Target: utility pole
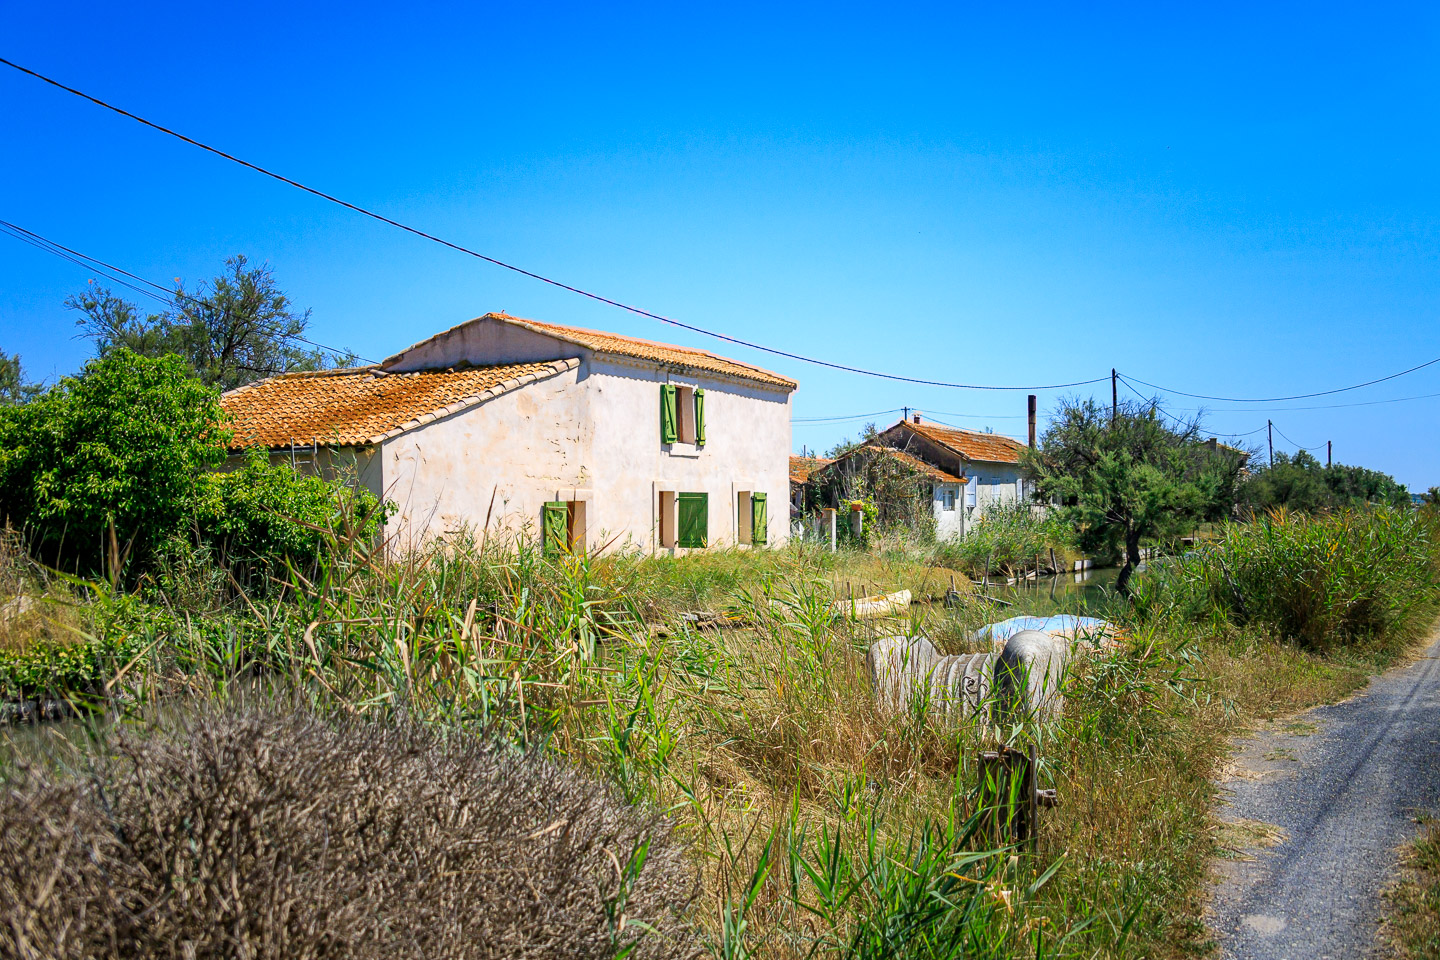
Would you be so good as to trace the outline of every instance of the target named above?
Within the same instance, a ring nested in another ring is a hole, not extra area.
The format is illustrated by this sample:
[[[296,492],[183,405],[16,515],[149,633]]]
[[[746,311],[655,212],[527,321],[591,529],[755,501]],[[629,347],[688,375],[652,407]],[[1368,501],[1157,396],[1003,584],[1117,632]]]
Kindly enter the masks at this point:
[[[1112,429],[1118,417],[1118,375],[1116,369],[1112,367]]]
[[[1037,406],[1037,395],[1028,395],[1028,436],[1029,448],[1033,450],[1036,448]]]
[[[903,412],[902,421],[909,421],[909,412],[910,408],[907,406],[902,408],[902,414]]]
[[[1269,466],[1273,468],[1273,422],[1267,419],[1267,443],[1269,451]]]
[[[1327,440],[1327,469],[1331,467],[1332,463],[1332,441]]]

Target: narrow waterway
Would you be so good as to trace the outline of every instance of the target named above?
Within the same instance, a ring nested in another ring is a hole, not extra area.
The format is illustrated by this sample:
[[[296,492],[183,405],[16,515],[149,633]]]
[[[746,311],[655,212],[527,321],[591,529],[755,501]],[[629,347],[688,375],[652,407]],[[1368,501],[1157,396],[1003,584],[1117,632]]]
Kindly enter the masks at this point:
[[[1008,616],[1028,615],[1047,616],[1059,613],[1102,615],[1104,610],[1114,600],[1114,587],[1120,572],[1119,567],[1105,567],[1004,586],[975,587],[976,591],[1010,604],[1004,608]]]

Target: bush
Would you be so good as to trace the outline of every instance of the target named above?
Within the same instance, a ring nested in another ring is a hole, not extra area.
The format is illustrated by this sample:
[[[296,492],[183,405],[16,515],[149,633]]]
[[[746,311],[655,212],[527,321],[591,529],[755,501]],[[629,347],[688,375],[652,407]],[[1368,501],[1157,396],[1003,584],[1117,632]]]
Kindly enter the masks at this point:
[[[677,930],[697,885],[667,824],[656,816],[622,804],[603,788],[554,763],[509,753],[470,737],[350,720],[331,725],[310,715],[230,710],[170,722],[147,737],[131,730],[115,735],[86,778],[65,778],[28,771],[0,795],[0,955],[66,958],[416,958],[615,957],[632,947],[635,958],[691,955],[694,946]]]
[[[1421,512],[1381,507],[1314,516],[1275,510],[1248,523],[1229,522],[1220,531],[1220,540],[1181,557],[1167,559],[1144,577],[1135,601],[1142,615],[1261,625],[1279,637],[1311,649],[1364,645],[1392,648],[1409,641],[1426,626],[1437,605],[1437,582],[1440,578],[1440,552],[1434,519]]]
[[[227,438],[217,392],[189,378],[183,364],[175,357],[152,359],[117,349],[87,364],[81,377],[67,378],[28,404],[0,407],[0,517],[28,532],[35,548],[57,565],[97,569],[102,565],[112,528],[117,550],[142,558],[184,523],[192,510],[202,472],[223,458],[222,444]]]
[[[950,539],[936,545],[935,563],[962,570],[975,577],[988,572],[1017,571],[1029,568],[1038,556],[1047,561],[1051,548],[1063,557],[1073,546],[1074,536],[1054,510],[1035,511],[1029,503],[1018,502],[992,506],[963,537]]]
[[[207,474],[200,479],[195,516],[199,538],[217,554],[241,567],[252,581],[267,577],[288,560],[304,566],[316,562],[337,536],[368,544],[378,532],[386,514],[377,500],[368,489],[312,475],[301,474],[288,464],[271,462],[263,450],[251,449],[239,470]]]

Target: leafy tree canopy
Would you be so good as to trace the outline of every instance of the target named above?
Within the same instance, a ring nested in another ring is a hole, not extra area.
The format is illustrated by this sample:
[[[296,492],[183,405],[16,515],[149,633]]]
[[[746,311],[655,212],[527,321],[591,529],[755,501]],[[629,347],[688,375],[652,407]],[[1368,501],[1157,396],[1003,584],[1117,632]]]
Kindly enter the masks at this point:
[[[1067,398],[1061,404],[1036,451],[1025,450],[1021,468],[1035,481],[1038,497],[1059,500],[1061,515],[1075,527],[1081,549],[1122,554],[1124,562],[1116,588],[1124,592],[1139,560],[1141,540],[1179,534],[1198,520],[1222,516],[1230,510],[1244,454],[1227,447],[1209,445],[1202,440],[1198,422],[1167,423],[1154,404],[1134,402],[1120,403],[1115,415],[1094,400]]]
[[[41,552],[54,561],[94,569],[105,555],[112,529],[119,548],[142,556],[186,522],[192,511],[203,472],[224,458],[223,444],[228,440],[217,390],[193,379],[178,357],[149,358],[118,346],[89,362],[80,376],[66,378],[28,404],[0,407],[0,518],[27,532]]]
[[[17,355],[8,355],[0,349],[0,405],[13,405],[28,402],[41,392],[40,385],[29,382],[24,376],[21,364],[21,358]]]
[[[1325,466],[1303,449],[1293,456],[1282,453],[1276,454],[1273,466],[1261,467],[1240,486],[1239,501],[1242,507],[1256,512],[1281,507],[1291,510],[1316,513],[1369,502],[1403,506],[1410,502],[1408,491],[1389,475],[1363,467],[1340,464]]]
[[[246,257],[238,255],[226,260],[226,272],[189,294],[177,278],[173,307],[157,314],[142,315],[135,305],[98,286],[67,298],[66,306],[83,314],[77,323],[96,344],[101,355],[120,348],[150,358],[173,354],[183,359],[190,373],[206,384],[226,390],[281,372],[316,369],[354,364],[355,356],[316,348],[303,339],[311,317],[309,310],[297,311],[287,296],[277,288],[272,269],[267,265],[251,267]]]

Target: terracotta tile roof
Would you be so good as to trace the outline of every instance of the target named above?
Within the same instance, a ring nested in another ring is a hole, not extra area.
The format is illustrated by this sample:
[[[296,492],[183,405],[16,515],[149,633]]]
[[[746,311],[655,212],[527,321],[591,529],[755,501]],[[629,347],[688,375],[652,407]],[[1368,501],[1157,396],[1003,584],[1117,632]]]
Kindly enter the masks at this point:
[[[856,447],[830,463],[838,463],[862,452],[869,452],[887,456],[898,461],[913,470],[938,482],[953,483],[964,483],[963,479],[939,468],[905,451],[871,441]]]
[[[222,406],[233,420],[232,450],[251,446],[272,447],[315,443],[334,446],[374,443],[517,388],[574,368],[579,362],[571,360],[389,374],[377,366],[279,375],[229,391],[221,399]]]
[[[712,373],[717,373],[794,390],[798,383],[776,373],[700,350],[661,343],[609,333],[525,319],[499,313],[486,316],[577,344],[603,354],[612,354],[687,367]]]
[[[814,472],[832,462],[828,459],[819,457],[790,456],[789,461],[789,482],[798,484],[807,482]]]
[[[949,448],[969,459],[989,462],[1018,463],[1024,444],[1005,436],[965,430],[927,422],[916,423],[907,420],[898,422],[891,430],[902,427]]]

